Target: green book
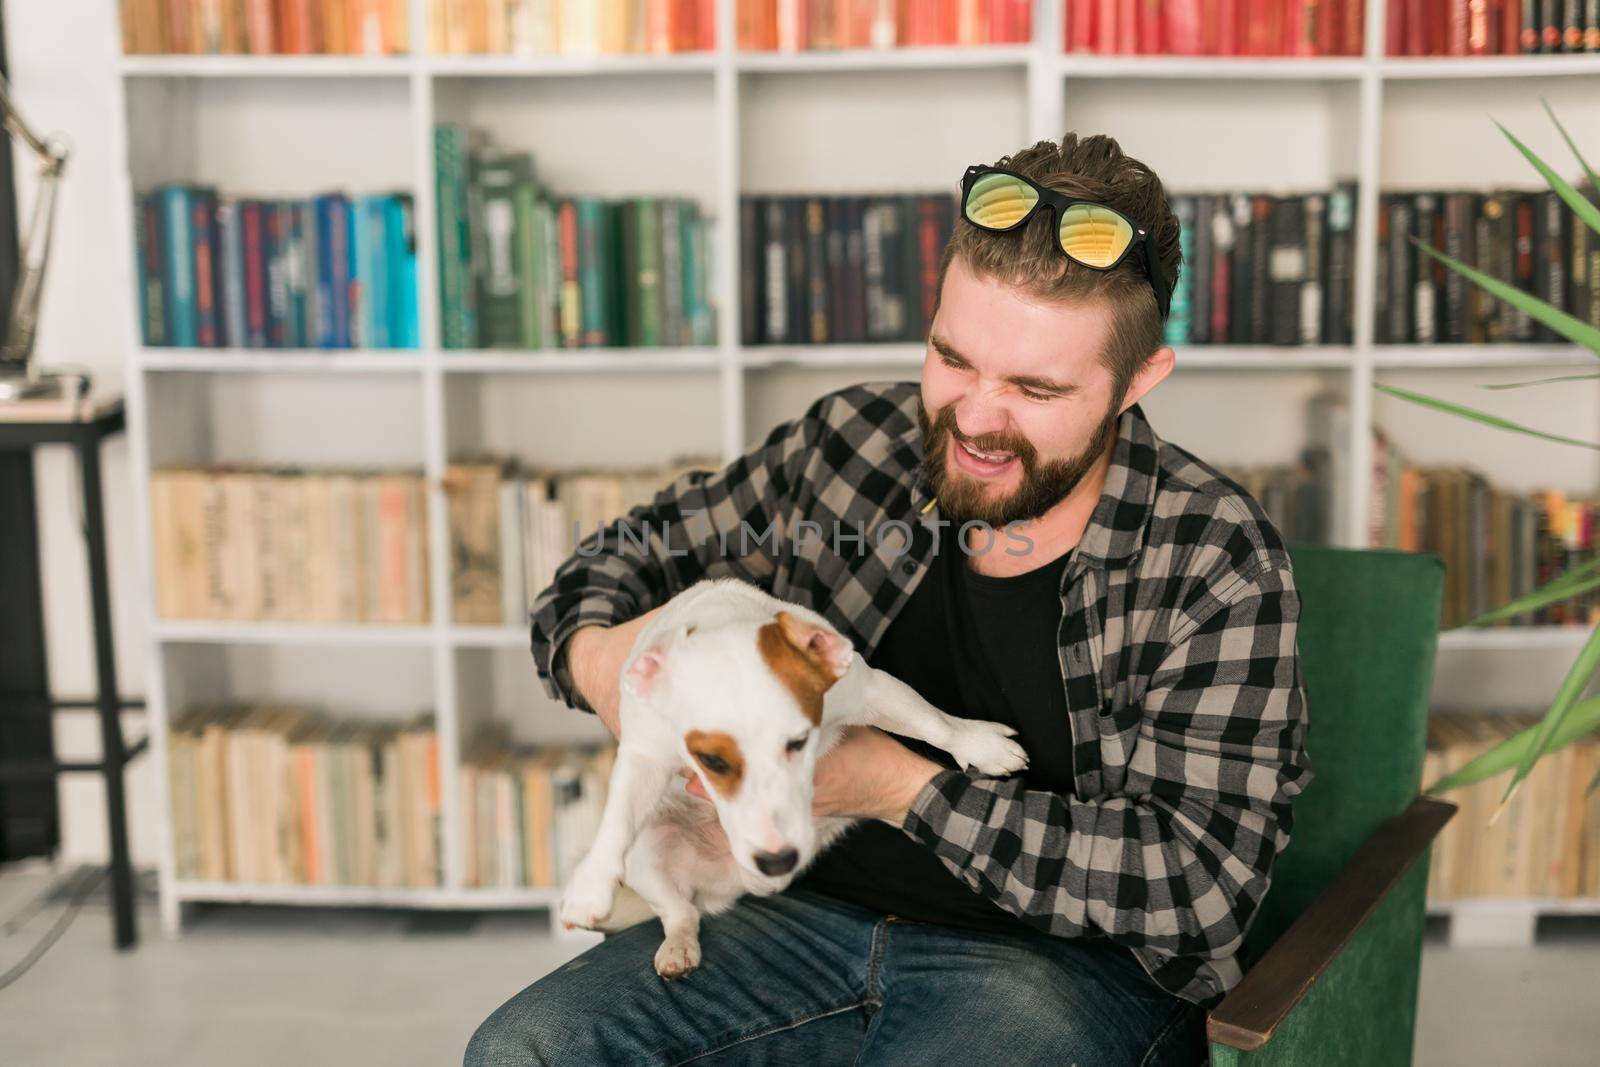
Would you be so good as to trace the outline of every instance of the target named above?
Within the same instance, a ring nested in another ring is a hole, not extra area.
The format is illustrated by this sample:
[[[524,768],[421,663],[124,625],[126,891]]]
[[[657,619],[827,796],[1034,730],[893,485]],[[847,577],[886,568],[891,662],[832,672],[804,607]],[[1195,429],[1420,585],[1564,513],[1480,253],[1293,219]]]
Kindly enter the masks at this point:
[[[580,345],[584,347],[602,347],[610,344],[609,327],[610,294],[605,283],[608,265],[604,254],[609,244],[606,206],[595,197],[577,198],[578,270],[581,304]]]
[[[539,305],[545,260],[540,249],[540,206],[537,187],[529,181],[515,187],[513,198],[515,218],[516,252],[515,270],[517,283],[518,338],[521,348],[534,349],[546,347]]]
[[[520,324],[520,288],[517,274],[518,240],[515,195],[518,187],[532,182],[532,161],[525,153],[501,153],[485,151],[474,155],[474,260],[479,346],[512,349],[522,344]]]
[[[467,182],[468,132],[463,125],[443,124],[435,129],[436,201],[438,205],[438,218],[441,333],[443,346],[448,349],[472,348],[477,344],[473,317],[469,238],[466,206]]]
[[[638,248],[639,262],[636,277],[639,290],[639,345],[649,347],[658,347],[663,344],[662,321],[660,253],[660,203],[651,197],[638,200]]]

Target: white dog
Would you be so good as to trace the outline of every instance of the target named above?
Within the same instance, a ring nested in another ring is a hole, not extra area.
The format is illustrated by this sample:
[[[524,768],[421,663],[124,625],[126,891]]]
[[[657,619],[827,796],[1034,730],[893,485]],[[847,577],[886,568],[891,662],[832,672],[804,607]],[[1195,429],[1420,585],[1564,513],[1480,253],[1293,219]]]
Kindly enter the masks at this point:
[[[560,919],[566,927],[618,929],[648,917],[636,901],[618,900],[617,886],[624,881],[663,922],[665,938],[654,959],[658,974],[671,979],[689,974],[700,963],[699,916],[724,910],[745,892],[764,895],[780,891],[855,820],[812,817],[815,761],[852,725],[872,725],[939,746],[963,765],[986,774],[1011,774],[1027,766],[1027,757],[1007,725],[952,717],[931,706],[907,685],[856,657],[852,644],[813,610],[784,602],[736,578],[702,581],[675,598],[641,631],[621,672],[620,745],[604,811],[591,849],[575,870],[560,903]],[[676,771],[686,763],[698,775],[713,803],[686,794],[677,783]]]

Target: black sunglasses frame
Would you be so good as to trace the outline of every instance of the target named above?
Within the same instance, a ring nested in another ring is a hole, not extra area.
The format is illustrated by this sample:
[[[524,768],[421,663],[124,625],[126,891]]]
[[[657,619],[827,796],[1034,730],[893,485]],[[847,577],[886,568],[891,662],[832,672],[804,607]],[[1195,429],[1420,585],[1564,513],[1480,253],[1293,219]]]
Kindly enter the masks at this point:
[[[1090,269],[1109,271],[1121,264],[1137,245],[1140,249],[1145,272],[1155,294],[1161,319],[1164,323],[1168,317],[1171,296],[1170,287],[1159,270],[1153,243],[1148,232],[1115,208],[1097,201],[1070,197],[1039,185],[1025,176],[1003,167],[987,166],[969,166],[965,172],[962,183],[960,208],[962,219],[989,232],[1006,233],[1021,227],[1043,207],[1048,207],[1052,213],[1057,248],[1075,262]],[[1062,216],[1068,208],[1079,204],[1089,204],[1114,213],[1125,220],[1134,232],[1134,237],[1115,261],[1103,267],[1083,262],[1070,254],[1061,246],[1059,234]],[[1009,227],[993,227],[973,222],[967,211],[967,201],[978,178],[991,174],[1003,174],[1024,184],[1034,190],[1038,197],[1031,209]]]

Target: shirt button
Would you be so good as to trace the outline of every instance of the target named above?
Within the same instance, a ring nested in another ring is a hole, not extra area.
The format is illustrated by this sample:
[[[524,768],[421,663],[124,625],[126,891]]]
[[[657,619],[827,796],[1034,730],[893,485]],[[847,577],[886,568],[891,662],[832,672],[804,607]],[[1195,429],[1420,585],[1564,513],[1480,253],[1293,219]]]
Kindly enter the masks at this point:
[[[917,564],[913,561],[908,560],[902,564],[902,570],[904,574],[909,575],[915,574],[917,570]]]

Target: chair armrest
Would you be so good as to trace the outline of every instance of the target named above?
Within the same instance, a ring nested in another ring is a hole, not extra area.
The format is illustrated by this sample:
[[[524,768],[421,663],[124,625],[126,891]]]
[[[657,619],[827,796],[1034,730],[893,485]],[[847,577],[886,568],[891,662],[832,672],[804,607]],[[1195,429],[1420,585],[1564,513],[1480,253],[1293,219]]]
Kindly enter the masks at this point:
[[[1209,1016],[1207,1026],[1209,1040],[1244,1051],[1260,1049],[1318,979],[1457,810],[1457,805],[1424,795],[1416,798],[1403,813],[1383,821],[1343,868]]]

